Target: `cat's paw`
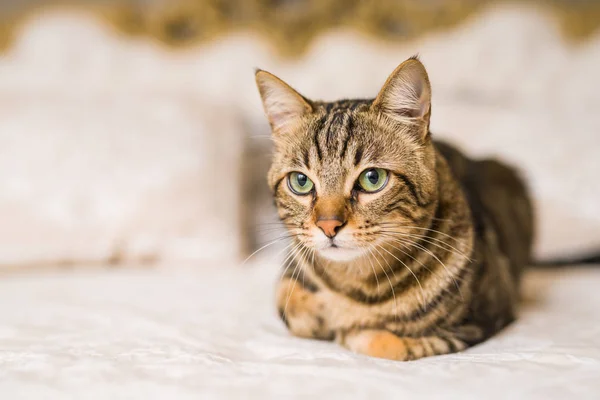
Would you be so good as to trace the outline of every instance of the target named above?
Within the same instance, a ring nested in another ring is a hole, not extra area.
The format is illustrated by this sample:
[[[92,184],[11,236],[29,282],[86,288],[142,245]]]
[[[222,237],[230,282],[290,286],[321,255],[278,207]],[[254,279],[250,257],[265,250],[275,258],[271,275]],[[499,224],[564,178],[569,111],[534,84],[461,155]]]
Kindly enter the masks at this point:
[[[445,354],[460,351],[466,348],[465,343],[453,337],[447,336],[403,337],[398,336],[391,332],[384,330],[366,329],[347,332],[338,336],[337,341],[343,346],[356,353],[367,355],[372,357],[403,361],[414,360],[424,357]]]
[[[284,277],[277,291],[277,305],[280,316],[290,331],[295,335],[301,337],[322,339],[325,340],[332,340],[334,335],[328,326],[325,314],[325,306],[319,298],[318,293],[309,290],[302,285],[301,281],[295,281]]]

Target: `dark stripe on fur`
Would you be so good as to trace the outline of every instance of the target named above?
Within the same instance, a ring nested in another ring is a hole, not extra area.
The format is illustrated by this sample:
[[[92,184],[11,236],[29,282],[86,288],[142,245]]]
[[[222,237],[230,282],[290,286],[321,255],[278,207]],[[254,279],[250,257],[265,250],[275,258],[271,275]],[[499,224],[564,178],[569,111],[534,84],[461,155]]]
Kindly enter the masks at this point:
[[[355,153],[354,160],[354,166],[357,166],[360,162],[362,160],[363,154],[363,149],[362,147],[358,147]]]
[[[333,138],[340,128],[343,120],[343,114],[339,112],[336,112],[331,119],[331,121],[327,129],[326,138],[326,145],[329,149],[330,148]]]
[[[346,137],[342,145],[342,149],[339,155],[339,158],[342,159],[345,157],[348,146],[348,144],[351,138],[353,133],[354,125],[353,119],[351,115],[348,115],[347,117],[346,130],[345,128],[346,133]]]
[[[409,190],[416,203],[421,207],[425,207],[428,205],[427,202],[423,201],[419,195],[415,185],[414,184],[406,175],[398,173],[395,173],[396,177],[398,177],[405,185]]]
[[[300,287],[312,293],[319,291],[318,287],[305,273],[302,267],[298,263],[294,258],[286,270],[282,278],[286,278],[297,282]],[[294,271],[298,271],[295,275]]]
[[[319,144],[319,135],[323,128],[326,120],[328,116],[324,116],[318,120],[315,127],[314,126],[313,143],[317,153],[318,163],[322,162],[322,153]]]

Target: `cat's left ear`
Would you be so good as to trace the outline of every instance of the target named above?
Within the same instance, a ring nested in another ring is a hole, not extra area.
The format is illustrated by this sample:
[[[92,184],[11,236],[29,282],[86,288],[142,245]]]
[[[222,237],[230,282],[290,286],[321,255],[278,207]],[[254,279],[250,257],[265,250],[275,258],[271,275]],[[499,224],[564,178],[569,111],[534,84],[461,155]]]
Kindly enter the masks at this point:
[[[275,135],[279,133],[295,121],[300,117],[313,111],[312,107],[306,99],[291,87],[273,74],[262,70],[256,70],[256,82],[263,104],[265,112]]]
[[[428,132],[431,109],[431,88],[428,76],[424,66],[415,56],[405,61],[396,68],[388,78],[372,105],[373,109],[401,122],[408,119],[423,124],[424,136]]]

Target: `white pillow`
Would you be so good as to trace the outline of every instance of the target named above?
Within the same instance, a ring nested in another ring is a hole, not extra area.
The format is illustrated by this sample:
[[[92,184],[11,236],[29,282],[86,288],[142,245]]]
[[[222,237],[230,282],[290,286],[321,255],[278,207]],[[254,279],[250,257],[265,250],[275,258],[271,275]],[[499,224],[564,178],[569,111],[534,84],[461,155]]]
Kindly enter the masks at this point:
[[[240,256],[239,169],[242,130],[231,113],[221,108],[206,105],[189,95],[160,92],[120,93],[116,91],[77,93],[57,90],[7,91],[0,88],[0,266],[45,263],[126,261],[139,262],[170,259],[184,260],[231,260]]]
[[[142,262],[172,260],[216,260],[220,262],[235,261],[242,255],[239,174],[244,133],[234,107],[219,105],[202,91],[192,87],[195,78],[187,75],[188,88],[171,83],[182,69],[173,54],[147,41],[120,39],[105,26],[80,15],[60,12],[37,16],[24,26],[12,48],[0,57],[0,267],[68,263]]]

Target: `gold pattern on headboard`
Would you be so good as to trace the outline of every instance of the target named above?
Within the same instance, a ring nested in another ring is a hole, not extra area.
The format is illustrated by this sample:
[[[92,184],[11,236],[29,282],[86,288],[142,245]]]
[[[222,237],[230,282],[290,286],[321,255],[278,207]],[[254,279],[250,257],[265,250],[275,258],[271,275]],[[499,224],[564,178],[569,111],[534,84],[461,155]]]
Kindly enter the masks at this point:
[[[383,39],[396,41],[410,39],[428,32],[444,30],[461,22],[484,7],[504,3],[509,1],[477,0],[208,0],[49,0],[23,0],[16,4],[10,0],[0,0],[0,46],[5,47],[9,45],[19,21],[25,19],[34,12],[42,12],[49,7],[65,6],[94,11],[123,33],[150,36],[171,47],[180,47],[212,39],[222,34],[234,31],[256,31],[271,41],[283,55],[292,56],[301,54],[316,36],[326,30],[337,27],[351,27]],[[519,0],[510,3],[531,5],[554,14],[568,38],[584,38],[600,27],[600,1],[572,0]]]

